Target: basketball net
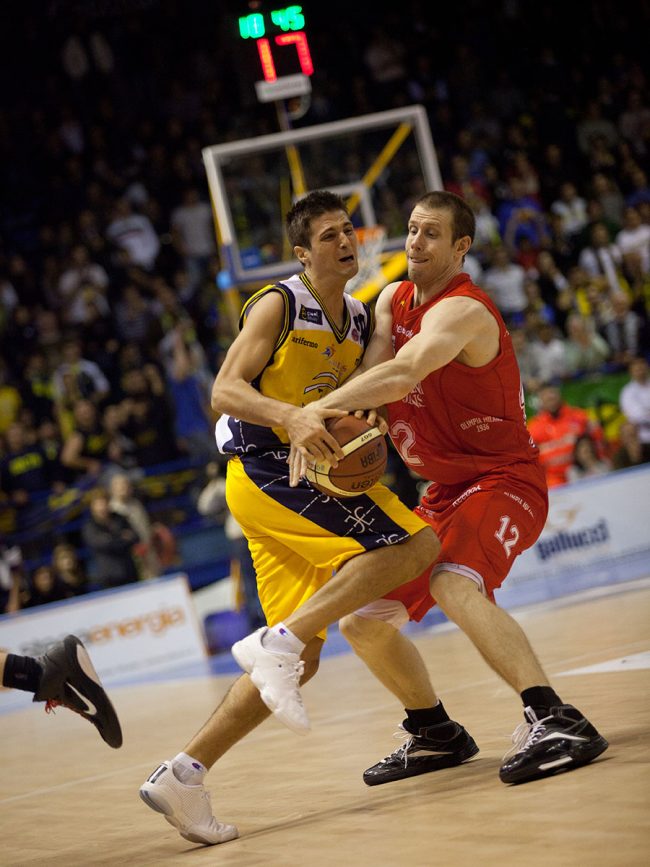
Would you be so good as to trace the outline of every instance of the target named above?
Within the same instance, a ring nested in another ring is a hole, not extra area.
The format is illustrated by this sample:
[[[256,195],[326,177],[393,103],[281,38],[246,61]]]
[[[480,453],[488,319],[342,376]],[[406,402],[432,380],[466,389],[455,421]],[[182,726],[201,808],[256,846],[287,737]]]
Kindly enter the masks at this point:
[[[368,283],[379,279],[381,275],[381,255],[387,232],[383,226],[376,225],[356,228],[356,232],[358,240],[358,256],[359,270],[356,276],[347,282],[345,290],[347,294],[352,294]]]

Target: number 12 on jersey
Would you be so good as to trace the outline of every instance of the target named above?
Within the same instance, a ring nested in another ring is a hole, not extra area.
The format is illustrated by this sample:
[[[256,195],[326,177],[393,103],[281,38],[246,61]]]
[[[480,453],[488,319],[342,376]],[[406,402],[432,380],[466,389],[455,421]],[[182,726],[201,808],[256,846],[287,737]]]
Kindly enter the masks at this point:
[[[519,539],[520,534],[517,525],[511,523],[512,520],[510,516],[505,515],[500,517],[500,527],[494,534],[496,538],[503,546],[507,558],[511,558],[512,548],[515,546]]]

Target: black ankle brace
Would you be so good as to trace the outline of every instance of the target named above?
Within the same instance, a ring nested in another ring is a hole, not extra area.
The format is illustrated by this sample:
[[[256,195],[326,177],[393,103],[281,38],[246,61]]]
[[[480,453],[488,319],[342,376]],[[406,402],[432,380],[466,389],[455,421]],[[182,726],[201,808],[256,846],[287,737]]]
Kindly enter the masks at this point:
[[[5,663],[3,675],[3,686],[30,692],[35,693],[38,688],[43,670],[40,664],[32,657],[8,654]]]
[[[520,693],[524,706],[532,707],[538,718],[548,715],[551,707],[559,706],[563,704],[562,700],[550,686],[537,686],[526,689]]]
[[[407,716],[405,727],[413,734],[417,734],[422,729],[448,721],[450,719],[441,701],[431,708],[413,709],[405,709]]]

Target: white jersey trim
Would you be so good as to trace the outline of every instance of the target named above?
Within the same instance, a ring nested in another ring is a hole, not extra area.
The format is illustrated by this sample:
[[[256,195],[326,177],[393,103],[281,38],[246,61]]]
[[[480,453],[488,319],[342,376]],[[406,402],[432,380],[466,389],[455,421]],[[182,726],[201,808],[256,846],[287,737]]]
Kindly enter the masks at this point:
[[[370,603],[355,611],[354,614],[365,619],[381,620],[388,623],[398,630],[402,628],[409,620],[409,614],[404,604],[398,600],[380,598]]]
[[[469,567],[460,564],[448,562],[436,563],[432,571],[432,576],[441,572],[452,572],[468,578],[477,584],[482,594],[487,597],[487,594],[483,577],[477,572]]]
[[[216,443],[220,453],[225,454],[224,447],[228,442],[233,440],[233,435],[229,427],[230,415],[222,414],[216,423],[215,428],[215,435]]]

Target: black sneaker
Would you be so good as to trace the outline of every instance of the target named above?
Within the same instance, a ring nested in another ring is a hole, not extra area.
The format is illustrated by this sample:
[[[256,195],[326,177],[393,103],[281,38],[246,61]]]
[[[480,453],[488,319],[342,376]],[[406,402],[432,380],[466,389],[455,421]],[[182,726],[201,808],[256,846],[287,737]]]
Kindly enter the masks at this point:
[[[364,772],[363,779],[367,785],[377,785],[458,765],[473,757],[480,750],[475,742],[462,726],[452,720],[446,722],[420,729],[417,735],[410,733],[405,727],[406,721],[400,725],[400,730],[395,735],[406,738],[404,744],[390,755]]]
[[[554,774],[560,771],[570,770],[590,762],[607,749],[608,743],[579,711],[571,705],[561,705],[550,709],[549,716],[538,719],[532,708],[527,707],[524,712],[528,722],[521,723],[513,734],[513,748],[505,755],[499,774],[503,783],[520,783]]]
[[[45,701],[47,713],[58,706],[63,706],[81,715],[95,726],[106,743],[113,748],[119,748],[122,744],[122,734],[119,720],[94,668],[87,651],[81,641],[75,635],[68,635],[64,640],[55,644],[42,656],[35,658],[42,667],[43,673],[33,701]]]

